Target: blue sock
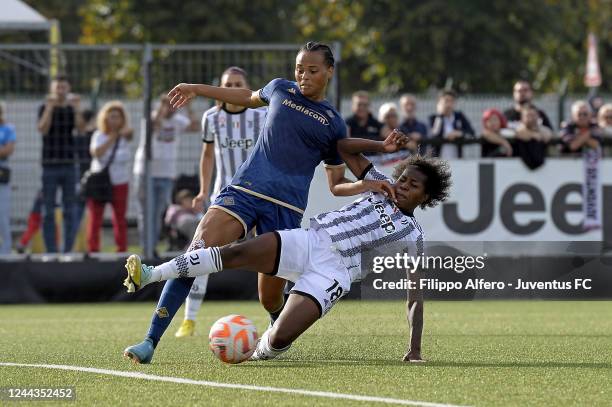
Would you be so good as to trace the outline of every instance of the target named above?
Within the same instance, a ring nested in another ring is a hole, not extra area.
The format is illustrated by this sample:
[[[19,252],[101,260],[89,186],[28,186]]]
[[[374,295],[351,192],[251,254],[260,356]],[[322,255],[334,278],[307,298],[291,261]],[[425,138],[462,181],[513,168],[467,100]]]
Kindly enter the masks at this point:
[[[155,348],[169,325],[172,319],[188,295],[195,278],[186,278],[168,280],[165,284],[159,300],[154,314],[152,318],[150,328],[147,337],[151,339]],[[193,240],[186,252],[199,249],[205,246],[204,240]]]
[[[185,300],[189,293],[193,282],[196,278],[180,278],[167,281],[160,296],[159,302],[152,318],[150,328],[147,337],[151,339],[155,348],[168,327],[172,319]]]

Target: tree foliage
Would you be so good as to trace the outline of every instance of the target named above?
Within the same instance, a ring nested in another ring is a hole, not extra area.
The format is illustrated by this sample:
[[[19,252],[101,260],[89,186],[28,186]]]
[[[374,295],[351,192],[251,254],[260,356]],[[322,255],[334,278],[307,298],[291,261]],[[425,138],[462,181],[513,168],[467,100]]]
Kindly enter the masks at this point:
[[[451,77],[455,87],[464,92],[507,92],[516,78],[530,79],[540,91],[555,91],[562,80],[567,80],[571,91],[585,91],[582,82],[586,57],[586,37],[591,31],[599,37],[599,52],[605,90],[611,90],[612,69],[605,62],[612,54],[612,0],[513,0],[314,0],[305,1],[289,0],[185,0],[170,3],[164,0],[26,0],[46,16],[61,19],[64,40],[69,42],[77,37],[84,44],[124,42],[195,43],[210,42],[272,42],[299,43],[307,40],[338,41],[342,46],[341,78],[345,92],[360,88],[381,91],[420,91],[443,86]]]
[[[145,41],[163,43],[246,42],[280,42],[291,41],[295,36],[296,30],[285,14],[288,6],[293,1],[263,0],[256,1],[234,0],[183,0],[171,3],[165,0],[87,0],[79,13],[83,16],[81,42],[88,44],[104,42],[141,42]]]
[[[431,87],[442,87],[450,77],[459,90],[478,92],[507,92],[513,80],[520,78],[532,80],[543,91],[554,91],[562,79],[567,78],[571,90],[582,90],[587,35],[590,29],[600,37],[600,57],[604,78],[610,78],[611,69],[602,62],[612,54],[611,21],[612,3],[608,0],[590,0],[583,2],[564,0],[526,1],[448,0],[365,0],[360,2],[315,0],[300,5],[300,16],[296,21],[303,39],[316,33],[325,40],[338,40],[343,44],[345,61],[343,77],[349,83],[372,89],[393,91],[398,90],[421,91]],[[350,16],[339,24],[328,16]]]

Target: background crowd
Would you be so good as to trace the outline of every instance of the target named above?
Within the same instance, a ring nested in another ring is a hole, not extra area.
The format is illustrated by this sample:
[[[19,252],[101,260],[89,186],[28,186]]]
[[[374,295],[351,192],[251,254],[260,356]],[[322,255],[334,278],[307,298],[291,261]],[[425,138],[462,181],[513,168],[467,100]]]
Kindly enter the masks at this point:
[[[47,253],[72,252],[78,231],[84,223],[88,253],[101,250],[100,235],[106,206],[111,206],[113,231],[117,251],[124,252],[128,249],[126,212],[130,185],[137,191],[138,209],[137,216],[141,246],[144,238],[145,186],[145,145],[142,137],[133,158],[131,145],[134,133],[125,106],[119,101],[108,102],[96,112],[82,108],[79,96],[72,93],[68,77],[58,76],[52,80],[49,94],[38,110],[38,130],[42,138],[42,188],[32,206],[25,231],[15,245],[16,251],[23,252],[36,232],[41,227]],[[602,154],[605,139],[612,140],[612,104],[597,98],[572,103],[570,120],[555,128],[544,111],[533,104],[534,93],[530,83],[520,79],[513,86],[513,105],[502,111],[492,108],[483,111],[480,135],[476,133],[468,117],[459,110],[460,100],[453,90],[444,90],[439,95],[435,112],[430,112],[425,123],[417,119],[418,99],[415,95],[403,94],[398,102],[383,103],[375,114],[372,110],[369,94],[363,90],[352,94],[352,113],[346,120],[349,136],[381,140],[397,127],[411,138],[406,150],[391,154],[369,157],[374,161],[389,163],[417,153],[434,155],[446,159],[461,159],[465,145],[480,144],[482,157],[495,158],[518,157],[531,169],[540,168],[549,154],[577,156],[588,150]],[[152,177],[154,226],[154,240],[158,243],[163,228],[171,238],[185,240],[202,214],[190,206],[196,191],[176,188],[177,141],[182,133],[200,131],[200,119],[189,109],[185,112],[173,112],[166,96],[161,95],[151,115],[153,125],[152,156],[148,172]],[[10,169],[8,163],[18,137],[4,114],[5,108],[0,103],[0,254],[10,253],[12,248],[10,222]],[[82,194],[87,174],[108,172],[110,198],[102,201]],[[63,229],[59,230],[56,217],[57,206],[61,209]],[[61,204],[56,201],[57,191],[61,189]]]
[[[398,103],[388,102],[381,105],[376,115],[371,111],[369,94],[364,91],[355,92],[352,97],[352,114],[346,120],[350,136],[377,140],[384,139],[393,128],[399,128],[412,139],[406,153],[376,157],[382,161],[392,161],[404,158],[409,153],[431,154],[446,159],[463,158],[463,146],[470,144],[481,144],[481,157],[493,158],[518,157],[532,170],[543,164],[547,155],[578,155],[585,149],[589,148],[602,150],[603,139],[612,140],[612,104],[603,104],[601,98],[595,97],[585,101],[580,100],[572,103],[570,120],[560,123],[557,131],[546,114],[533,103],[534,94],[530,83],[520,79],[513,86],[513,105],[502,111],[492,108],[482,111],[481,133],[477,134],[470,120],[457,107],[459,100],[457,94],[451,90],[445,90],[440,93],[435,112],[430,113],[426,122],[419,121],[416,116],[418,101],[414,95],[403,94]]]

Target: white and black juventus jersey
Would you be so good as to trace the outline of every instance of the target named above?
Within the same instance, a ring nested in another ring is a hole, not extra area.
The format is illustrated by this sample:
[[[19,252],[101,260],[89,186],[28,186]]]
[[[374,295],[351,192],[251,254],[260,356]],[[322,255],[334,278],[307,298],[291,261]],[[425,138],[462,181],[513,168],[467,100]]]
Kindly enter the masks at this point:
[[[380,193],[370,193],[338,210],[320,214],[315,217],[311,218],[311,227],[317,230],[324,229],[329,235],[333,244],[333,249],[337,250],[350,273],[352,281],[360,281],[369,270],[362,271],[362,254],[367,251],[376,250],[381,250],[386,246],[390,246],[392,250],[400,250],[414,256],[423,255],[423,232],[419,224],[413,216],[406,215],[390,200]],[[393,181],[372,166],[367,172],[364,179]]]
[[[237,170],[246,160],[254,146],[265,121],[266,108],[246,109],[237,113],[231,113],[224,109],[215,106],[205,112],[202,118],[202,141],[208,143],[214,143],[216,170],[216,177],[211,202],[219,194],[220,190],[229,184]]]

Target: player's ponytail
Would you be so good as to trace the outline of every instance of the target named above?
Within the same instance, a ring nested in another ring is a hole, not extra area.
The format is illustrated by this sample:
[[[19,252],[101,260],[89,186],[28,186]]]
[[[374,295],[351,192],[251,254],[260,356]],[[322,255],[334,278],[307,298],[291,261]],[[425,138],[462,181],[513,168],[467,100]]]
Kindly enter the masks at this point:
[[[318,42],[310,41],[305,44],[301,47],[299,52],[313,52],[318,51],[322,52],[324,56],[324,60],[325,64],[329,67],[334,67],[335,61],[334,56],[331,49],[328,45]]]

